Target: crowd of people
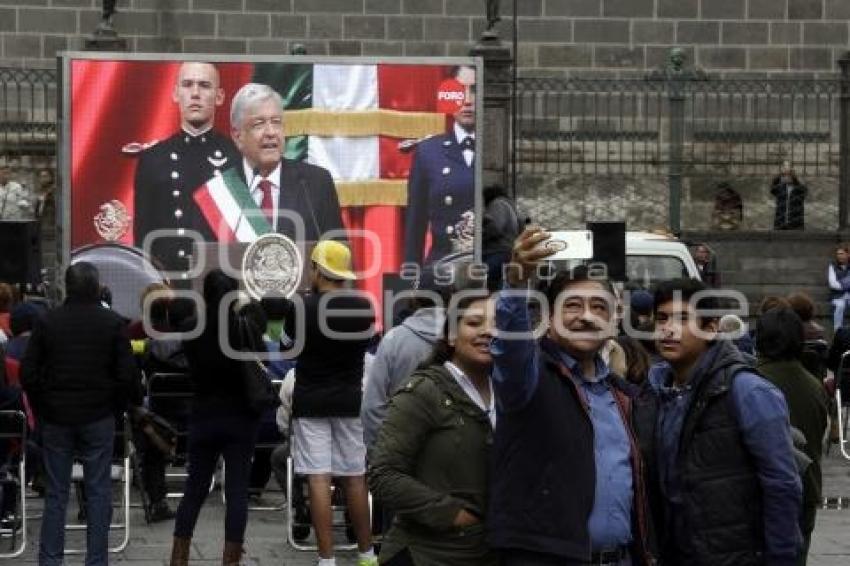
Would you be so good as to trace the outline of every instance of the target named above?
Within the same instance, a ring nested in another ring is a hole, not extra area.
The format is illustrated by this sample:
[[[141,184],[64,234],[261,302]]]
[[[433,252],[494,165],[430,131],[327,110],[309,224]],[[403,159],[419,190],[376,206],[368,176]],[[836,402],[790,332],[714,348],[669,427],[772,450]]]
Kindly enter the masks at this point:
[[[155,283],[142,293],[143,321],[127,321],[111,310],[95,266],[77,261],[65,273],[66,301],[53,309],[15,297],[10,286],[0,285],[0,329],[5,335],[1,408],[20,408],[32,416],[34,446],[17,448],[39,463],[24,483],[45,486],[38,563],[62,564],[72,462],[82,461],[88,564],[105,564],[112,509],[109,471],[118,414],[129,413],[140,460],[149,521],[174,520],[171,565],[189,564],[194,528],[221,459],[226,471],[223,564],[242,564],[249,502],[273,475],[284,483],[287,456],[307,486],[307,498],[320,566],[334,565],[332,485],[343,492],[360,566],[638,564],[804,564],[820,499],[822,443],[828,428],[830,379],[850,341],[850,333],[839,332],[817,367],[804,354],[812,340],[824,340],[823,329],[813,323],[813,301],[803,294],[768,298],[759,305],[751,333],[735,314],[719,315],[723,304],[697,279],[665,280],[652,289],[626,292],[586,268],[540,270],[552,252],[542,245],[549,233],[531,226],[501,252],[504,279],[480,277],[464,262],[451,265],[452,277],[425,285],[413,296],[404,321],[377,337],[372,303],[353,290],[352,254],[343,242],[322,240],[311,253],[311,293],[291,300],[268,297],[259,302],[240,299],[237,281],[218,269],[204,276],[202,305],[172,295],[167,285]],[[174,446],[145,432],[157,416],[149,410],[145,378],[162,371],[189,374],[194,387],[184,456],[188,474],[176,514],[165,500],[165,469]],[[278,401],[258,407],[247,388],[254,359],[233,355],[258,350],[292,354],[265,361],[264,374],[282,381]],[[205,320],[197,337],[179,338]],[[2,456],[8,464],[16,453],[8,443]],[[279,443],[262,454],[256,445]],[[372,533],[381,532],[379,553]]]

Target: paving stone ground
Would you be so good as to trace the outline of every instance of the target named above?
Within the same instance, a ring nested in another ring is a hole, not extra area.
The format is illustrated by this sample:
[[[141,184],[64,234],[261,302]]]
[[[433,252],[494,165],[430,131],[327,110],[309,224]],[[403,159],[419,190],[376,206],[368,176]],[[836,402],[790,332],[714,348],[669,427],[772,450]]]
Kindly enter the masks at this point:
[[[850,563],[850,471],[850,462],[841,456],[836,447],[824,459],[824,493],[828,506],[819,512],[808,563],[812,566],[845,566]],[[293,550],[286,542],[285,514],[281,511],[251,511],[247,533],[247,565],[312,566],[315,562],[315,553]],[[172,521],[146,526],[140,508],[131,508],[131,540],[125,551],[111,556],[110,564],[131,564],[135,566],[162,566],[167,563],[170,549]],[[223,536],[224,506],[219,492],[215,491],[210,496],[201,513],[192,548],[192,564],[205,565],[219,564]],[[36,518],[28,521],[28,548],[23,557],[12,559],[0,559],[0,564],[31,565],[36,563],[34,548],[37,546],[39,522]],[[354,554],[350,552],[338,553],[337,561],[340,566],[351,566],[355,564]],[[68,547],[81,545],[84,534],[71,532],[67,539]],[[264,502],[278,503],[282,501],[279,493],[272,492],[264,495]],[[41,500],[35,499],[28,506],[28,512],[38,514],[41,508]],[[68,566],[83,564],[82,557],[72,556],[65,561]],[[76,513],[76,505],[72,502],[69,519]],[[0,541],[0,552],[5,550],[6,541]],[[341,531],[338,535],[340,542],[344,542],[344,535]]]

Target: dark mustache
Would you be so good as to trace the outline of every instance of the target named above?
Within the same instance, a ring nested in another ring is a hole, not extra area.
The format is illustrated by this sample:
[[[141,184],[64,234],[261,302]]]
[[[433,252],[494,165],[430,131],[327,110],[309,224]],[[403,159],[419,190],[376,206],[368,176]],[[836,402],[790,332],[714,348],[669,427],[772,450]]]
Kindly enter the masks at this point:
[[[584,321],[580,321],[577,327],[573,326],[568,329],[572,332],[582,332],[593,331],[598,332],[602,331],[602,328],[591,322]]]

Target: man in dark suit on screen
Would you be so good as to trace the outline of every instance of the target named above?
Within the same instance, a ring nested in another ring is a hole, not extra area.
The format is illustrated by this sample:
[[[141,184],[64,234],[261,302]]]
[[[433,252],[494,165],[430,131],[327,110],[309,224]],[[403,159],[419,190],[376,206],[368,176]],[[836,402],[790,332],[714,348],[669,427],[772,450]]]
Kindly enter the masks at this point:
[[[185,62],[180,67],[172,98],[180,109],[180,129],[168,138],[142,149],[135,143],[124,148],[125,153],[140,152],[134,181],[134,243],[141,248],[147,235],[156,229],[169,229],[178,232],[172,237],[162,237],[153,242],[151,250],[155,260],[168,271],[185,271],[189,269],[192,240],[179,234],[187,230],[197,230],[206,241],[214,237],[193,201],[193,192],[217,173],[233,166],[239,162],[240,156],[232,140],[212,129],[216,108],[223,104],[225,95],[220,85],[219,74],[213,63]]]
[[[279,94],[269,86],[250,82],[239,89],[234,97],[231,107],[231,135],[242,156],[234,170],[223,173],[223,180],[229,187],[224,199],[213,190],[213,195],[219,211],[230,202],[242,208],[242,215],[230,229],[237,240],[248,241],[254,233],[273,232],[308,241],[318,241],[329,231],[343,229],[338,197],[332,177],[326,169],[310,164],[283,158],[284,140],[283,102]],[[303,233],[298,232],[293,217],[300,217],[303,224]],[[227,210],[224,210],[220,224],[228,222]],[[251,232],[245,232],[245,222],[250,220]],[[246,189],[251,200],[243,199]],[[207,215],[208,221],[214,217]],[[255,222],[260,215],[260,223]]]

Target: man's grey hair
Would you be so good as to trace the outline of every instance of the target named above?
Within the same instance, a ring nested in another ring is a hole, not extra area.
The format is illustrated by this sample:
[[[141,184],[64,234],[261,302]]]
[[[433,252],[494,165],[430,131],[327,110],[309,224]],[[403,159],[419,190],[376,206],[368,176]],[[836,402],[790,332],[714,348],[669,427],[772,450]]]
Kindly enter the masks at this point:
[[[230,117],[231,127],[237,129],[241,127],[241,123],[246,108],[272,98],[283,112],[283,100],[279,93],[267,85],[256,83],[247,83],[238,90],[233,99],[231,104]]]

